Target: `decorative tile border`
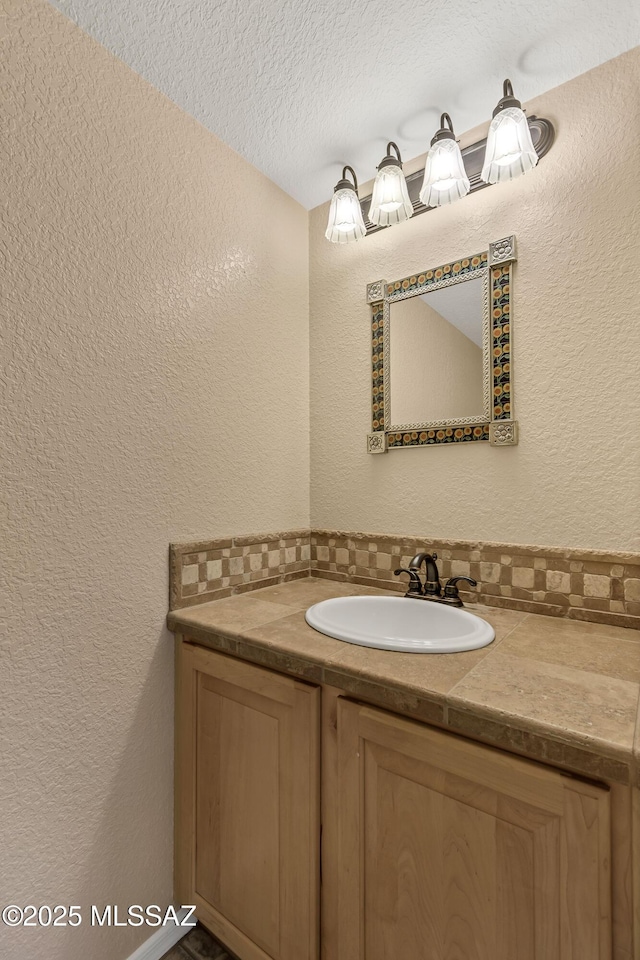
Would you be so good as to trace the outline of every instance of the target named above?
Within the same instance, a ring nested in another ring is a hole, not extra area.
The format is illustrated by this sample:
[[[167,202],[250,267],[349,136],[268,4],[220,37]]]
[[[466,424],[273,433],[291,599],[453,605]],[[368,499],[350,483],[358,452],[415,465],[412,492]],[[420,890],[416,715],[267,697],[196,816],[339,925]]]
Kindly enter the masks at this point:
[[[170,610],[177,609],[222,598],[258,588],[310,575],[310,541],[308,529],[281,533],[252,535],[176,544],[170,545]]]
[[[406,577],[394,577],[396,567],[407,566],[413,556],[423,550],[436,551],[441,579],[466,574],[478,581],[478,589],[461,590],[462,598],[471,605],[476,599],[488,605],[605,624],[640,628],[640,553],[609,552],[470,541],[436,540],[426,537],[396,537],[388,535],[328,530],[299,530],[280,533],[250,535],[170,545],[170,609],[178,609],[297,578],[312,576],[387,588],[404,592]]]
[[[404,591],[407,577],[395,577],[393,571],[400,566],[406,567],[414,555],[425,549],[437,552],[441,578],[446,579],[455,575],[467,575],[478,581],[478,587],[461,593],[462,598],[471,604],[477,599],[486,604],[552,616],[640,628],[640,554],[566,549],[484,542],[437,540],[428,538],[402,537],[314,529],[311,533],[311,575]]]
[[[512,406],[511,395],[510,293],[511,285],[511,263],[491,268],[491,349],[493,420],[510,419]]]
[[[402,433],[391,433],[387,434],[389,448],[396,447],[419,446],[440,443],[448,443],[481,440],[489,440],[489,423],[482,423],[477,425],[466,425],[462,427],[444,427],[440,429],[433,429],[422,431],[411,431]]]
[[[386,296],[391,301],[405,298],[420,293],[425,292],[445,279],[474,273],[487,267],[489,257],[488,251],[469,257],[463,258],[403,279],[387,284],[386,289]],[[368,296],[372,295],[370,291],[372,284],[368,286]]]
[[[384,353],[383,349],[385,324],[384,319],[383,301],[372,304],[372,428],[374,432],[383,431],[385,427],[384,367]]]

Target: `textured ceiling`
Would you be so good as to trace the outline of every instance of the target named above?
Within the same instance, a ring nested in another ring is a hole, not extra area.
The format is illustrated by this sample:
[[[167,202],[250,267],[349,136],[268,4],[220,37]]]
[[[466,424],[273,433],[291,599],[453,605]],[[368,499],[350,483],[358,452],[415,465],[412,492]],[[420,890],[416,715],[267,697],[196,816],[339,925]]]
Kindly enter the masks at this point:
[[[371,177],[389,139],[395,139],[407,158],[425,152],[442,110],[450,112],[459,134],[490,118],[506,75],[512,79],[517,97],[525,101],[609,59],[640,43],[640,4],[635,0],[528,0],[351,0],[108,0],[53,0],[54,5],[308,208],[329,198],[343,163],[353,164],[362,182]]]

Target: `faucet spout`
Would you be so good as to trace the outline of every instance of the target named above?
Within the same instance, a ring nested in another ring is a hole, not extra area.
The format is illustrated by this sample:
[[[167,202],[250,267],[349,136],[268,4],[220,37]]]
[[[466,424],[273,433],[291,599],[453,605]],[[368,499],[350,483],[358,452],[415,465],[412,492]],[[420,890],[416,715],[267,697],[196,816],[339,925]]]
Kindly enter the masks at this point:
[[[418,570],[424,561],[425,567],[426,579],[424,589],[424,595],[439,596],[441,593],[441,588],[438,571],[436,563],[437,557],[436,553],[423,552],[416,555],[409,564],[409,568]]]

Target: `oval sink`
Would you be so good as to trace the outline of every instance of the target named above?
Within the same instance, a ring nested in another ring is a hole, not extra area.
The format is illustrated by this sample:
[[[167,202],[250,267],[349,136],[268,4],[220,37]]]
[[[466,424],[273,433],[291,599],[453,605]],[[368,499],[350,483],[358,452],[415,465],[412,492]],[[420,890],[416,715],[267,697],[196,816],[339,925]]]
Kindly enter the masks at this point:
[[[334,597],[307,608],[305,619],[310,626],[328,636],[351,643],[380,649],[420,653],[443,653],[467,651],[485,646],[493,641],[495,633],[490,624],[468,611],[434,602],[401,597],[371,596]]]

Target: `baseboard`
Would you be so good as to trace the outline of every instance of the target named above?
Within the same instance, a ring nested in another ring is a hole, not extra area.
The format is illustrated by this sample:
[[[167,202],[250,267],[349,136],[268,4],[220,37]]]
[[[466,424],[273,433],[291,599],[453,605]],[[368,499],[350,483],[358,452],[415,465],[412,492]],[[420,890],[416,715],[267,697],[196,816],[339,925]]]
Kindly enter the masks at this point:
[[[179,926],[172,924],[161,928],[149,937],[127,960],[159,960],[177,943],[194,928],[189,926]],[[176,911],[179,920],[181,921],[189,914],[185,908]]]

